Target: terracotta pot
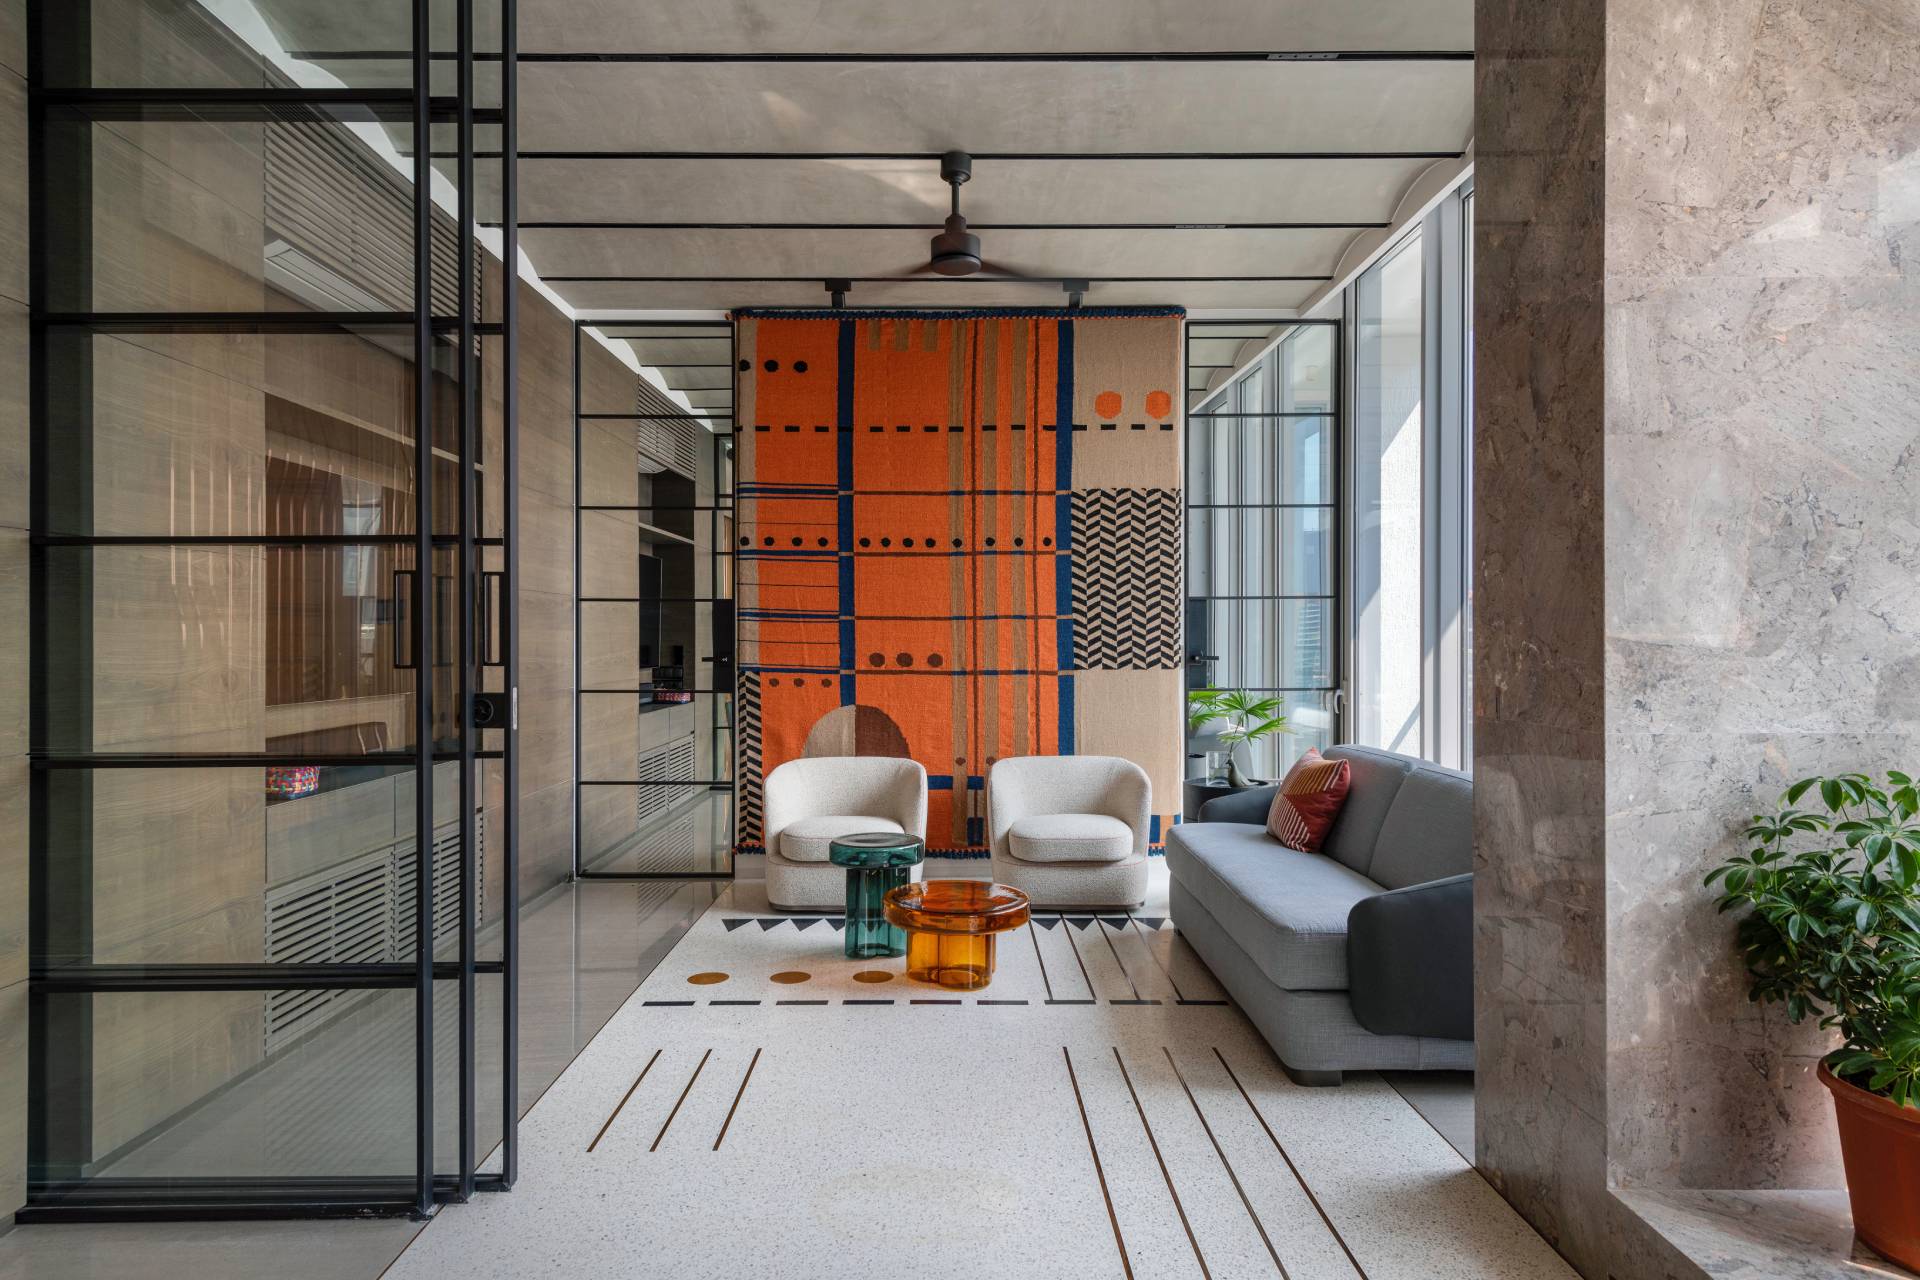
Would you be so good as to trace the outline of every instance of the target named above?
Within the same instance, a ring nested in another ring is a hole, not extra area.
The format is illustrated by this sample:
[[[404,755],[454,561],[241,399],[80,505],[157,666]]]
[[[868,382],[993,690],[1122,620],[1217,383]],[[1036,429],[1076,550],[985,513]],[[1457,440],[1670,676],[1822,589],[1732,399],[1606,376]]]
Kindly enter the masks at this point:
[[[1920,1109],[1904,1107],[1836,1078],[1822,1061],[1817,1076],[1833,1095],[1856,1236],[1877,1253],[1910,1269],[1920,1270]]]

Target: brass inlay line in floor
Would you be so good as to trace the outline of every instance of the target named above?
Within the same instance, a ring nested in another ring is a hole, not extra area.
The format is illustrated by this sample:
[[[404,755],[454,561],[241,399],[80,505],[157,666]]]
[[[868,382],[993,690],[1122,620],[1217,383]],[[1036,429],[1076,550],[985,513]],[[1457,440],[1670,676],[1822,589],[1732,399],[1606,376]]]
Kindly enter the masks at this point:
[[[593,1152],[627,1102],[661,1055],[662,1050],[656,1049],[651,1057],[629,1087],[590,1143],[587,1149],[589,1153]]]
[[[763,1049],[757,1046],[713,1145],[714,1152],[719,1150],[734,1117]]]
[[[1050,1003],[1054,995],[1037,938],[1037,933],[1030,919],[1027,927],[1043,980],[1048,1000]]]
[[[1142,999],[1141,992],[1120,956],[1106,922],[1097,918],[1095,923],[1101,936],[1106,943],[1131,991],[1134,999],[1138,1001]]]
[[[1079,952],[1073,937],[1073,929],[1062,912],[1058,916],[1060,924],[1060,931],[1067,936],[1071,949],[1079,966],[1090,994],[1097,995],[1097,991],[1086,969],[1085,963]]]
[[[1204,1280],[1210,1280],[1210,1272],[1167,1167],[1151,1127],[1117,1046],[1113,1046],[1112,1051],[1163,1178],[1200,1268]]]
[[[1260,1218],[1233,1169],[1227,1156],[1214,1134],[1194,1094],[1169,1049],[1163,1045],[1163,1053],[1213,1148],[1283,1280],[1290,1280],[1290,1274],[1278,1254]]]
[[[1165,975],[1178,1003],[1188,1003],[1172,974],[1170,967],[1156,955],[1147,932],[1129,912],[1127,918],[1130,924],[1139,935],[1150,959]]]
[[[1097,1148],[1068,1049],[1063,1045],[1062,1051],[1089,1147],[1106,1210],[1123,1266],[1124,1274],[1131,1280],[1132,1274],[1131,1265]]]
[[[650,1152],[656,1151],[677,1114],[705,1066],[713,1051],[710,1047],[704,1054],[649,1148]]]
[[[1286,1149],[1268,1124],[1264,1116],[1216,1045],[1212,1051],[1256,1118],[1326,1227],[1333,1236],[1361,1280],[1368,1280],[1367,1273],[1294,1163]]]

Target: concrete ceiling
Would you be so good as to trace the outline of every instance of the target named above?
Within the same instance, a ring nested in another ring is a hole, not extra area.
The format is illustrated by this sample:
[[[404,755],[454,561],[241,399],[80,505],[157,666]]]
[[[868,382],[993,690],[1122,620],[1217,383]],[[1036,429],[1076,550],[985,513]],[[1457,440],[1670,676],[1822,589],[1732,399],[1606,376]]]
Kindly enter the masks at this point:
[[[522,245],[536,268],[582,313],[824,304],[824,278],[853,278],[852,305],[1058,305],[1060,288],[968,278],[880,282],[921,265],[948,202],[936,155],[952,147],[980,156],[961,201],[988,258],[1032,274],[1092,280],[1088,303],[1155,303],[1288,314],[1326,281],[1356,237],[1379,232],[1424,171],[1455,159],[1472,141],[1472,0],[566,0],[519,0]],[[406,81],[406,8],[383,0],[256,0],[285,46],[355,85]],[[481,164],[482,210],[492,214],[498,165]]]

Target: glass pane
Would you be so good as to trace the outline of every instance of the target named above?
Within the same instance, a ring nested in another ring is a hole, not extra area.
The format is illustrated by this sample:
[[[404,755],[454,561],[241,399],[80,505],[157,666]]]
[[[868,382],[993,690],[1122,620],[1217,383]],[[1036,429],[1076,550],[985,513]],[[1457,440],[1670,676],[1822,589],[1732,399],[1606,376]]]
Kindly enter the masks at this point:
[[[50,457],[51,532],[67,535],[382,535],[412,532],[415,483],[414,380],[408,340],[388,331],[323,335],[104,334],[65,328],[48,333],[49,426],[64,443]],[[450,456],[435,470],[435,487],[452,492],[455,470]]]
[[[486,1163],[501,1140],[503,1115],[502,1094],[504,1079],[502,1002],[503,978],[498,974],[475,975],[473,996],[475,1145],[473,1155],[477,1169]],[[459,1132],[461,995],[458,981],[449,978],[433,983],[433,1039],[435,1135],[435,1171],[442,1175],[457,1175],[460,1170]]]
[[[1416,235],[1359,279],[1357,299],[1354,510],[1353,591],[1351,610],[1355,625],[1354,713],[1350,736],[1358,743],[1414,754],[1421,751],[1423,487],[1422,404],[1422,247]]]
[[[1228,600],[1210,600],[1207,605],[1219,661],[1214,668],[1214,685],[1224,688],[1324,688],[1330,686],[1332,671],[1333,609],[1331,600]]]
[[[64,0],[46,8],[42,35],[49,54],[73,47],[83,31],[90,35],[90,59],[80,60],[46,56],[38,62],[50,70],[49,87],[240,89],[274,87],[405,87],[411,83],[411,7],[390,1],[345,11],[300,0],[257,0],[251,7],[260,21],[225,25],[200,5],[156,4],[151,0]],[[440,22],[451,33],[450,14]]]
[[[1330,418],[1288,418],[1278,420],[1277,429],[1282,438],[1278,500],[1283,502],[1331,504],[1334,500],[1333,473],[1337,451],[1337,436],[1334,420]]]
[[[1278,350],[1283,372],[1278,409],[1288,412],[1329,410],[1334,402],[1334,328],[1330,325],[1302,326],[1280,344]]]
[[[49,227],[48,309],[105,312],[410,312],[413,304],[413,188],[404,163],[374,127],[318,119],[257,121],[164,117],[98,122],[64,109],[50,115],[45,132],[48,164],[85,171],[91,180],[68,197],[86,202]],[[452,252],[458,222],[444,210],[437,210],[436,255]],[[453,306],[436,300],[436,311],[451,313]]]
[[[322,547],[164,546],[51,547],[43,550],[50,587],[48,684],[50,701],[43,748],[52,751],[358,753],[405,749],[412,743],[416,673],[411,667],[411,620],[417,594],[410,546],[379,544]],[[440,617],[442,640],[436,652],[436,706],[452,707],[454,679],[450,607]],[[439,593],[450,600],[451,584],[443,573]]]
[[[693,693],[686,702],[652,701],[645,699],[671,696],[660,692],[638,697],[629,694],[582,691],[580,702],[580,775],[583,781],[664,783],[722,780],[731,776],[730,726],[731,694]]]
[[[1233,518],[1239,522],[1239,572],[1231,594],[1250,596],[1297,595],[1324,595],[1332,593],[1332,511],[1327,508],[1268,507],[1214,512],[1216,516]]]
[[[36,954],[46,965],[191,963],[370,964],[409,961],[415,953],[415,774],[407,766],[366,766],[53,769],[40,775],[50,849],[46,928],[36,940]],[[436,765],[434,894],[437,944],[450,958],[455,952],[461,855],[456,762]],[[504,907],[498,842],[503,838],[497,786],[490,802],[483,786],[477,793],[479,923],[492,926]]]
[[[49,1024],[85,1031],[48,1044],[49,1065],[30,1104],[47,1125],[30,1176],[40,1181],[79,1177],[160,1179],[155,1194],[166,1195],[168,1181],[193,1178],[406,1177],[414,1171],[414,994],[409,989],[67,994],[47,995]]]
[[[732,791],[686,788],[582,787],[581,843],[583,868],[589,873],[634,872],[674,873],[723,872],[730,868],[734,810]]]

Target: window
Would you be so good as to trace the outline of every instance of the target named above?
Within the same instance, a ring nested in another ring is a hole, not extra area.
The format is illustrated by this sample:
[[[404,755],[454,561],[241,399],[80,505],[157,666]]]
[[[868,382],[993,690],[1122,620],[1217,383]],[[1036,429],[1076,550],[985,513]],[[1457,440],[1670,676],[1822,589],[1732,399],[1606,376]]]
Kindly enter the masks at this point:
[[[1471,371],[1470,284],[1471,190],[1448,194],[1357,280],[1342,299],[1354,336],[1349,512],[1352,553],[1349,573],[1351,740],[1465,769],[1471,765]]]
[[[1195,321],[1188,325],[1190,396],[1203,399],[1188,418],[1188,688],[1240,689],[1279,699],[1289,731],[1241,750],[1240,764],[1251,777],[1277,778],[1307,748],[1335,743],[1339,655],[1337,472],[1338,325],[1326,321],[1268,324]],[[1204,733],[1189,740],[1190,774],[1201,774],[1204,754],[1220,745]],[[1259,353],[1232,381],[1208,395],[1208,376]]]
[[[1421,236],[1417,230],[1359,279],[1355,287],[1355,374],[1352,514],[1355,532],[1351,606],[1354,628],[1352,741],[1408,754],[1422,754],[1423,261]]]

